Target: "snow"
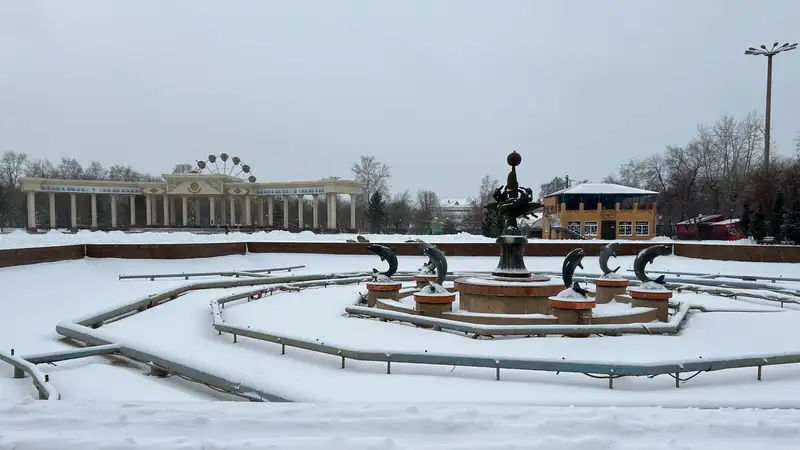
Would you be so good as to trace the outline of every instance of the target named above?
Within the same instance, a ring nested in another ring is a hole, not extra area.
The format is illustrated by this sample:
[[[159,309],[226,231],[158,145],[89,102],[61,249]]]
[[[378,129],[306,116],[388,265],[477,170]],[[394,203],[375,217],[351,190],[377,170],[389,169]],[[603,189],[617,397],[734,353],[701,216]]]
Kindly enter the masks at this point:
[[[167,232],[150,231],[146,232],[100,231],[82,230],[74,234],[53,230],[39,234],[30,234],[21,230],[16,230],[9,233],[0,234],[0,249],[11,249],[54,246],[96,244],[168,244],[213,243],[266,242],[290,242],[305,243],[328,242],[344,243],[349,240],[355,241],[358,234],[315,234],[310,231],[295,233],[284,231],[257,232],[253,233],[232,232],[228,234],[220,233],[195,233],[183,231]],[[453,243],[495,243],[495,239],[461,232],[453,235],[408,235],[394,234],[362,235],[372,243],[393,244],[422,239],[430,244]],[[675,241],[666,237],[655,237],[649,243],[677,243],[705,245],[753,245],[752,241],[745,239],[737,241]],[[529,239],[529,242],[555,244],[568,242],[575,243],[574,240],[555,240]],[[598,243],[621,242],[613,240],[591,240]]]
[[[88,448],[123,450],[148,449],[170,450],[187,449],[255,449],[318,450],[326,449],[379,450],[409,449],[420,450],[454,448],[465,450],[527,449],[531,450],[648,449],[658,450],[716,448],[730,450],[795,449],[800,435],[800,410],[721,410],[646,408],[545,408],[507,405],[373,404],[231,404],[114,402],[92,403],[63,401],[52,404],[23,401],[0,407],[0,426],[3,448],[81,450]]]
[[[638,292],[647,291],[670,291],[665,286],[654,281],[649,281],[640,284],[637,286],[630,288],[631,291],[640,291]]]
[[[549,194],[545,198],[551,197],[557,195],[562,195],[566,194],[571,195],[643,195],[658,194],[658,192],[630,187],[621,185],[605,183],[587,183],[581,184]]]
[[[513,278],[503,279],[484,277],[470,277],[465,280],[461,279],[460,278],[459,283],[487,286],[497,286],[520,287],[532,287],[555,286],[562,286],[564,281],[560,278],[552,278],[546,281],[509,281]]]
[[[554,300],[565,302],[593,302],[594,300],[576,291],[573,287],[570,287],[560,292],[555,296],[550,298]]]
[[[618,379],[610,391],[605,381],[574,374],[502,370],[501,381],[494,381],[494,370],[393,363],[390,376],[384,364],[349,360],[343,370],[337,357],[291,348],[282,356],[278,345],[241,337],[235,345],[229,335],[218,336],[211,327],[209,300],[248,290],[238,288],[197,291],[95,330],[110,339],[230,375],[273,394],[315,404],[265,405],[219,402],[232,398],[173,376],[164,379],[148,376],[148,368],[119,357],[94,357],[42,366],[64,399],[50,404],[21,400],[36,394],[29,379],[12,379],[9,366],[0,363],[0,447],[35,448],[258,448],[272,445],[282,448],[567,448],[731,448],[795,448],[800,433],[796,426],[800,411],[715,410],[644,408],[597,408],[601,406],[729,407],[800,408],[800,365],[764,366],[762,382],[757,381],[755,368],[702,373],[675,390],[672,377]],[[760,302],[676,291],[672,301],[730,310],[746,309],[766,312],[691,313],[681,333],[674,336],[641,335],[617,337],[471,339],[459,334],[343,316],[344,307],[355,303],[366,290],[363,284],[280,293],[257,300],[232,302],[222,311],[228,323],[302,339],[368,351],[434,353],[469,356],[516,357],[595,362],[645,363],[800,351],[800,343],[793,336],[800,313]],[[188,261],[87,259],[0,269],[4,326],[0,328],[0,347],[23,355],[70,348],[54,331],[55,324],[186,284],[186,280],[118,281],[119,273],[143,273],[242,270],[306,264],[302,273],[371,270],[373,255],[251,254]],[[696,260],[668,255],[656,259],[651,269],[767,276],[800,277],[800,264]],[[496,266],[497,257],[449,257],[448,264],[453,271],[490,271]],[[525,262],[532,271],[559,271],[563,257],[528,257]],[[424,255],[398,258],[401,271],[417,268],[428,259]],[[597,306],[596,311],[634,312],[628,305],[611,303]],[[597,257],[583,259],[586,273],[600,273]],[[634,256],[620,256],[617,263],[630,268]],[[774,285],[799,287],[797,283],[781,282]]]
[[[613,316],[632,315],[646,312],[653,309],[652,308],[640,307],[631,307],[631,305],[626,303],[619,303],[613,300],[604,304],[598,304],[593,308],[592,313],[593,317],[606,317]]]
[[[620,280],[624,279],[624,277],[618,273],[616,272],[610,272],[600,277],[600,279],[609,280]]]

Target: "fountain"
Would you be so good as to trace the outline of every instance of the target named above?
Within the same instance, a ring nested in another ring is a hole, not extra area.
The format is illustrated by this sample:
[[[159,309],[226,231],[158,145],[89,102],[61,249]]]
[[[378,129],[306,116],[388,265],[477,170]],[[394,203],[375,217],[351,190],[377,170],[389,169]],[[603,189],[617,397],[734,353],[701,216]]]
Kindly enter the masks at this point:
[[[418,289],[429,285],[429,283],[437,280],[436,266],[434,261],[429,256],[428,260],[413,278]],[[421,248],[424,254],[427,248],[431,245],[417,238],[416,242],[420,244]]]
[[[649,278],[645,272],[645,266],[653,262],[656,257],[671,254],[671,247],[664,245],[657,245],[648,248],[638,253],[633,263],[635,275],[642,283],[638,286],[630,288],[631,304],[634,307],[642,307],[655,308],[658,320],[662,322],[668,322],[668,312],[669,300],[673,295],[671,291],[665,287],[664,274],[654,280]]]
[[[533,201],[532,189],[520,186],[517,180],[516,167],[521,164],[522,158],[516,151],[507,156],[507,162],[511,167],[506,184],[495,190],[493,197],[495,201],[485,206],[503,217],[504,227],[501,235],[496,241],[500,246],[500,259],[491,277],[470,277],[460,278],[455,281],[455,288],[460,293],[460,310],[477,313],[502,314],[549,314],[550,310],[548,298],[559,293],[562,282],[531,273],[524,264],[524,252],[527,241],[518,228],[518,218],[533,215],[534,210],[543,205]]]
[[[428,316],[441,317],[443,313],[452,311],[452,305],[457,295],[453,292],[449,292],[443,285],[447,272],[447,262],[444,253],[435,247],[426,243],[422,242],[423,251],[429,259],[428,264],[433,265],[436,275],[435,281],[429,281],[427,285],[420,288],[418,292],[414,293],[415,309],[419,315]]]
[[[599,256],[599,265],[604,275],[594,280],[596,288],[595,293],[595,299],[597,303],[607,303],[611,301],[618,295],[624,295],[627,291],[630,282],[617,273],[619,266],[613,270],[609,269],[608,265],[608,261],[611,256],[616,257],[619,244],[615,242],[602,246]]]
[[[372,270],[373,281],[366,283],[368,293],[367,298],[368,306],[375,306],[378,299],[398,300],[402,283],[392,280],[392,276],[396,273],[398,266],[398,262],[395,249],[380,245],[374,244],[366,245],[366,248],[380,257],[381,261],[386,261],[390,267],[384,272],[380,272],[374,268]]]
[[[592,310],[596,305],[596,300],[587,296],[588,292],[579,285],[578,281],[573,282],[573,277],[575,270],[579,267],[583,270],[582,260],[585,255],[585,251],[579,248],[572,251],[566,256],[562,266],[562,271],[563,283],[566,288],[556,295],[549,298],[549,303],[556,318],[558,324],[584,325],[588,325],[592,323]]]

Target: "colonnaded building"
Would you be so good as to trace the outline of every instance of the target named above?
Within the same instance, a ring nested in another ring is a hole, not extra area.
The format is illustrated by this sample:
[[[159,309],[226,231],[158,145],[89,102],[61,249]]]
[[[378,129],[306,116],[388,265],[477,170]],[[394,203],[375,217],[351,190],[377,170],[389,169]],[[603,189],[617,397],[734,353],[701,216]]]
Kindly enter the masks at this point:
[[[282,226],[289,229],[290,199],[297,199],[296,222],[299,228],[320,229],[319,202],[324,195],[325,200],[327,229],[356,228],[355,198],[364,191],[361,182],[338,179],[326,179],[314,181],[258,182],[250,172],[250,168],[237,157],[230,158],[224,153],[217,157],[211,154],[206,161],[198,161],[196,169],[187,173],[163,174],[160,182],[134,182],[103,180],[77,180],[30,178],[20,178],[21,190],[27,194],[27,224],[30,231],[48,223],[40,218],[37,222],[36,205],[37,195],[47,195],[49,202],[47,218],[50,228],[65,228],[67,224],[57,223],[56,203],[69,200],[70,208],[70,228],[78,228],[77,204],[79,195],[90,197],[91,228],[98,229],[98,200],[106,195],[110,201],[111,229],[132,228],[143,225],[170,227],[238,225],[244,226],[281,227],[274,222],[276,201],[282,202]],[[337,200],[344,195],[350,197],[350,215],[348,223],[337,219]],[[309,223],[304,215],[303,206],[307,197],[311,197],[312,212]],[[144,221],[136,216],[137,199],[144,197]],[[189,205],[195,211],[206,210],[207,219],[195,214],[190,225]],[[121,223],[119,219],[120,208],[127,208],[129,223]],[[200,207],[203,202],[207,203],[207,208]]]

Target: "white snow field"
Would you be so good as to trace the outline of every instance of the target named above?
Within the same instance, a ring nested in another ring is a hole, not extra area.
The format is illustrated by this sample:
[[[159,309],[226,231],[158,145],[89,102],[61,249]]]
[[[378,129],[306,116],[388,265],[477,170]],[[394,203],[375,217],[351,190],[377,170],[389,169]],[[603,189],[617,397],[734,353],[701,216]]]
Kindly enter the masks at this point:
[[[349,361],[343,370],[337,357],[291,348],[283,356],[278,345],[241,337],[234,344],[230,335],[218,336],[211,326],[209,300],[252,288],[193,291],[169,302],[93,330],[104,337],[248,383],[264,391],[302,404],[252,403],[173,376],[162,378],[151,377],[147,367],[118,356],[98,356],[40,366],[61,394],[61,402],[38,402],[30,378],[13,379],[11,367],[0,362],[0,448],[38,449],[131,448],[331,448],[356,449],[431,448],[684,449],[705,447],[735,449],[796,448],[800,433],[800,365],[766,366],[759,382],[754,368],[701,373],[676,389],[673,377],[619,378],[611,391],[605,380],[574,374],[504,370],[499,382],[491,369],[394,364],[389,375],[382,363]],[[795,339],[800,313],[793,304],[780,309],[775,302],[741,298],[737,300],[704,294],[677,293],[674,300],[721,309],[768,311],[692,313],[680,335],[634,335],[618,337],[473,339],[457,334],[344,316],[344,307],[355,303],[363,284],[280,293],[257,300],[232,302],[223,309],[228,323],[329,344],[390,352],[405,351],[504,357],[535,357],[593,362],[642,362],[800,352],[800,341]],[[297,274],[362,271],[385,267],[374,255],[251,254],[192,260],[145,260],[87,259],[1,269],[3,325],[0,329],[0,349],[21,355],[73,348],[54,332],[57,324],[188,283],[184,280],[118,280],[118,274],[238,270],[305,265]],[[723,262],[667,256],[657,258],[651,269],[800,278],[800,264]],[[455,271],[488,271],[498,262],[490,257],[450,257],[449,268]],[[562,258],[527,257],[526,264],[533,271],[560,271]],[[400,270],[418,270],[427,257],[400,257]],[[599,273],[597,257],[584,258],[585,273]],[[618,257],[615,263],[629,269],[634,257]],[[774,285],[800,288],[800,284],[784,282]]]
[[[164,232],[151,231],[145,232],[134,232],[112,231],[108,232],[83,230],[73,234],[57,230],[53,230],[38,234],[30,234],[22,230],[16,230],[0,235],[0,249],[4,249],[83,244],[156,244],[181,243],[261,242],[345,242],[349,239],[355,240],[358,234],[316,234],[310,231],[295,233],[279,230],[267,232],[243,233],[238,232],[205,234],[184,231]],[[419,238],[431,243],[494,243],[494,239],[466,233],[452,235],[413,235],[387,234],[365,235],[370,241],[378,243],[397,243]],[[677,242],[703,245],[718,244],[733,245],[752,244],[750,240],[745,239],[737,241],[674,241],[666,237],[656,237],[650,242],[661,243]],[[570,241],[558,240],[535,240],[536,243],[561,243]],[[591,242],[612,242],[610,241],[595,240]]]

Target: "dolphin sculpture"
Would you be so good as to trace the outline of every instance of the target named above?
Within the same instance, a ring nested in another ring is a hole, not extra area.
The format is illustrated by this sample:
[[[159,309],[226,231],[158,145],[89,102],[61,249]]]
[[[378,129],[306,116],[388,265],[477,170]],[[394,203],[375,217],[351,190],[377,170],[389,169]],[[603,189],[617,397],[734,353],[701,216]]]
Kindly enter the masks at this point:
[[[646,265],[652,263],[656,257],[670,254],[672,250],[668,245],[657,245],[648,248],[638,253],[633,264],[634,272],[637,278],[644,283],[649,282],[653,282],[664,285],[665,274],[660,276],[654,280],[649,278],[646,273],[645,270]]]
[[[575,270],[579,267],[583,270],[582,260],[586,253],[581,247],[573,250],[566,256],[562,265],[562,275],[564,284],[567,288],[571,288],[586,298],[588,292],[580,286],[577,281],[573,282],[573,277]]]
[[[423,266],[421,270],[427,271],[427,272],[432,274],[436,267],[433,259],[429,256],[427,262]],[[420,244],[420,247],[423,253],[427,255],[425,252],[426,247],[432,247],[432,245],[420,239],[417,239],[416,242]]]
[[[608,261],[611,256],[616,258],[619,244],[615,242],[606,245],[602,247],[599,256],[599,264],[602,271],[604,275],[611,273],[616,273],[620,268],[620,266],[611,271],[608,266]]]
[[[373,244],[365,246],[368,250],[380,257],[381,261],[386,261],[390,267],[384,272],[378,272],[378,270],[373,267],[373,278],[377,278],[378,275],[382,275],[387,278],[391,278],[396,272],[398,268],[398,261],[395,249],[381,245]]]
[[[431,245],[426,245],[422,250],[432,263],[435,268],[437,277],[435,284],[441,287],[445,279],[447,272],[447,261],[443,252],[437,248]],[[428,282],[433,290],[437,289],[433,282]]]

